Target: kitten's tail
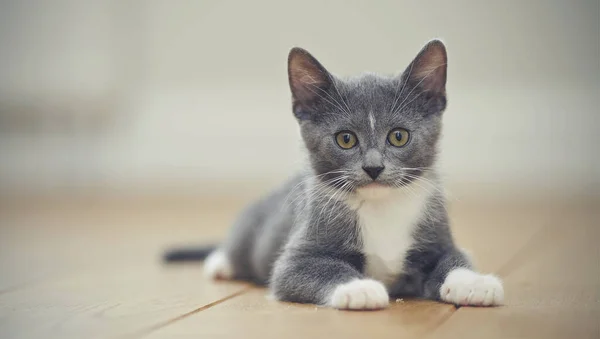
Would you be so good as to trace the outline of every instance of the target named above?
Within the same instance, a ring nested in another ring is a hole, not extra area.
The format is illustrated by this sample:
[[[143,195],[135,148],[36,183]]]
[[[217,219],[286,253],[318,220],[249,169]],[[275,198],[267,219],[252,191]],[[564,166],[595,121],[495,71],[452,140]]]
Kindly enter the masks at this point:
[[[164,262],[168,263],[177,262],[198,261],[202,261],[212,252],[217,248],[217,245],[210,245],[208,246],[197,247],[191,248],[177,248],[170,250],[166,251],[163,257]]]

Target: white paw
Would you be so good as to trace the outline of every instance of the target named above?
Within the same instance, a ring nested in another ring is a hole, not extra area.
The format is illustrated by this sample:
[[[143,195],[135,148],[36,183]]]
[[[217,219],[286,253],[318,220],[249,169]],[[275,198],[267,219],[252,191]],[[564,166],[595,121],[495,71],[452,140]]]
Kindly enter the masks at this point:
[[[233,278],[233,270],[229,259],[222,250],[215,250],[206,258],[204,266],[204,274],[207,278],[212,279],[229,279]]]
[[[389,297],[386,289],[384,285],[377,281],[369,279],[358,279],[348,283],[339,285],[334,289],[329,302],[329,306],[339,309],[352,309],[356,310],[363,309],[381,309],[387,307],[389,303]]]
[[[446,278],[440,289],[440,295],[442,300],[457,305],[488,306],[501,305],[504,297],[504,292],[502,282],[496,277],[492,275],[483,275],[464,268],[460,268],[451,271]]]

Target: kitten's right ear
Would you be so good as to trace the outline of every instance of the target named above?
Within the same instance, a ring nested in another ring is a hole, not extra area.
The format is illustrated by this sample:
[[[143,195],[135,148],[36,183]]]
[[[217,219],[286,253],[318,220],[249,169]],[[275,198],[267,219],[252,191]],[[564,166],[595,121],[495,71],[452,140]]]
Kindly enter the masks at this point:
[[[301,120],[310,118],[311,113],[313,113],[315,104],[323,97],[332,84],[332,78],[326,69],[309,53],[305,50],[297,47],[291,50],[288,57],[288,76],[293,102],[293,111],[297,118]]]

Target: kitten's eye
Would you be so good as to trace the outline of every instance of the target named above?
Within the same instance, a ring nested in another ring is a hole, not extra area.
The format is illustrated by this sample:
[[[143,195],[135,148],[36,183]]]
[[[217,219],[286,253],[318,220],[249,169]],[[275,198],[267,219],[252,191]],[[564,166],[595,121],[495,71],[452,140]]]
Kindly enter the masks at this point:
[[[410,134],[407,130],[401,128],[397,128],[393,130],[388,134],[388,140],[391,145],[396,147],[400,147],[404,146],[408,143]]]
[[[339,132],[336,136],[336,141],[339,146],[344,149],[348,149],[352,148],[356,145],[358,140],[354,133],[347,131],[342,131],[344,132]]]

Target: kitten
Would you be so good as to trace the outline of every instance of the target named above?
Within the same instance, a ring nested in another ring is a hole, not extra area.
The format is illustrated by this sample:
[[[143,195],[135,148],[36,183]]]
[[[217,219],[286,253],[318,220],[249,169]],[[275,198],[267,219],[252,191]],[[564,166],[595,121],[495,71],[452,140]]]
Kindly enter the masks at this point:
[[[442,41],[434,40],[426,45],[400,76],[387,77],[370,74],[343,80],[330,74],[316,59],[303,49],[293,48],[288,57],[288,72],[294,111],[311,164],[273,193],[250,206],[241,214],[224,243],[210,253],[206,250],[175,250],[167,255],[168,261],[206,258],[205,273],[209,278],[250,280],[258,284],[268,284],[274,296],[283,301],[318,304],[340,309],[378,309],[387,307],[390,297],[413,297],[437,300],[459,305],[499,306],[503,300],[503,286],[498,278],[473,271],[469,258],[456,247],[451,234],[442,187],[435,169],[443,112],[446,106],[447,54]]]

